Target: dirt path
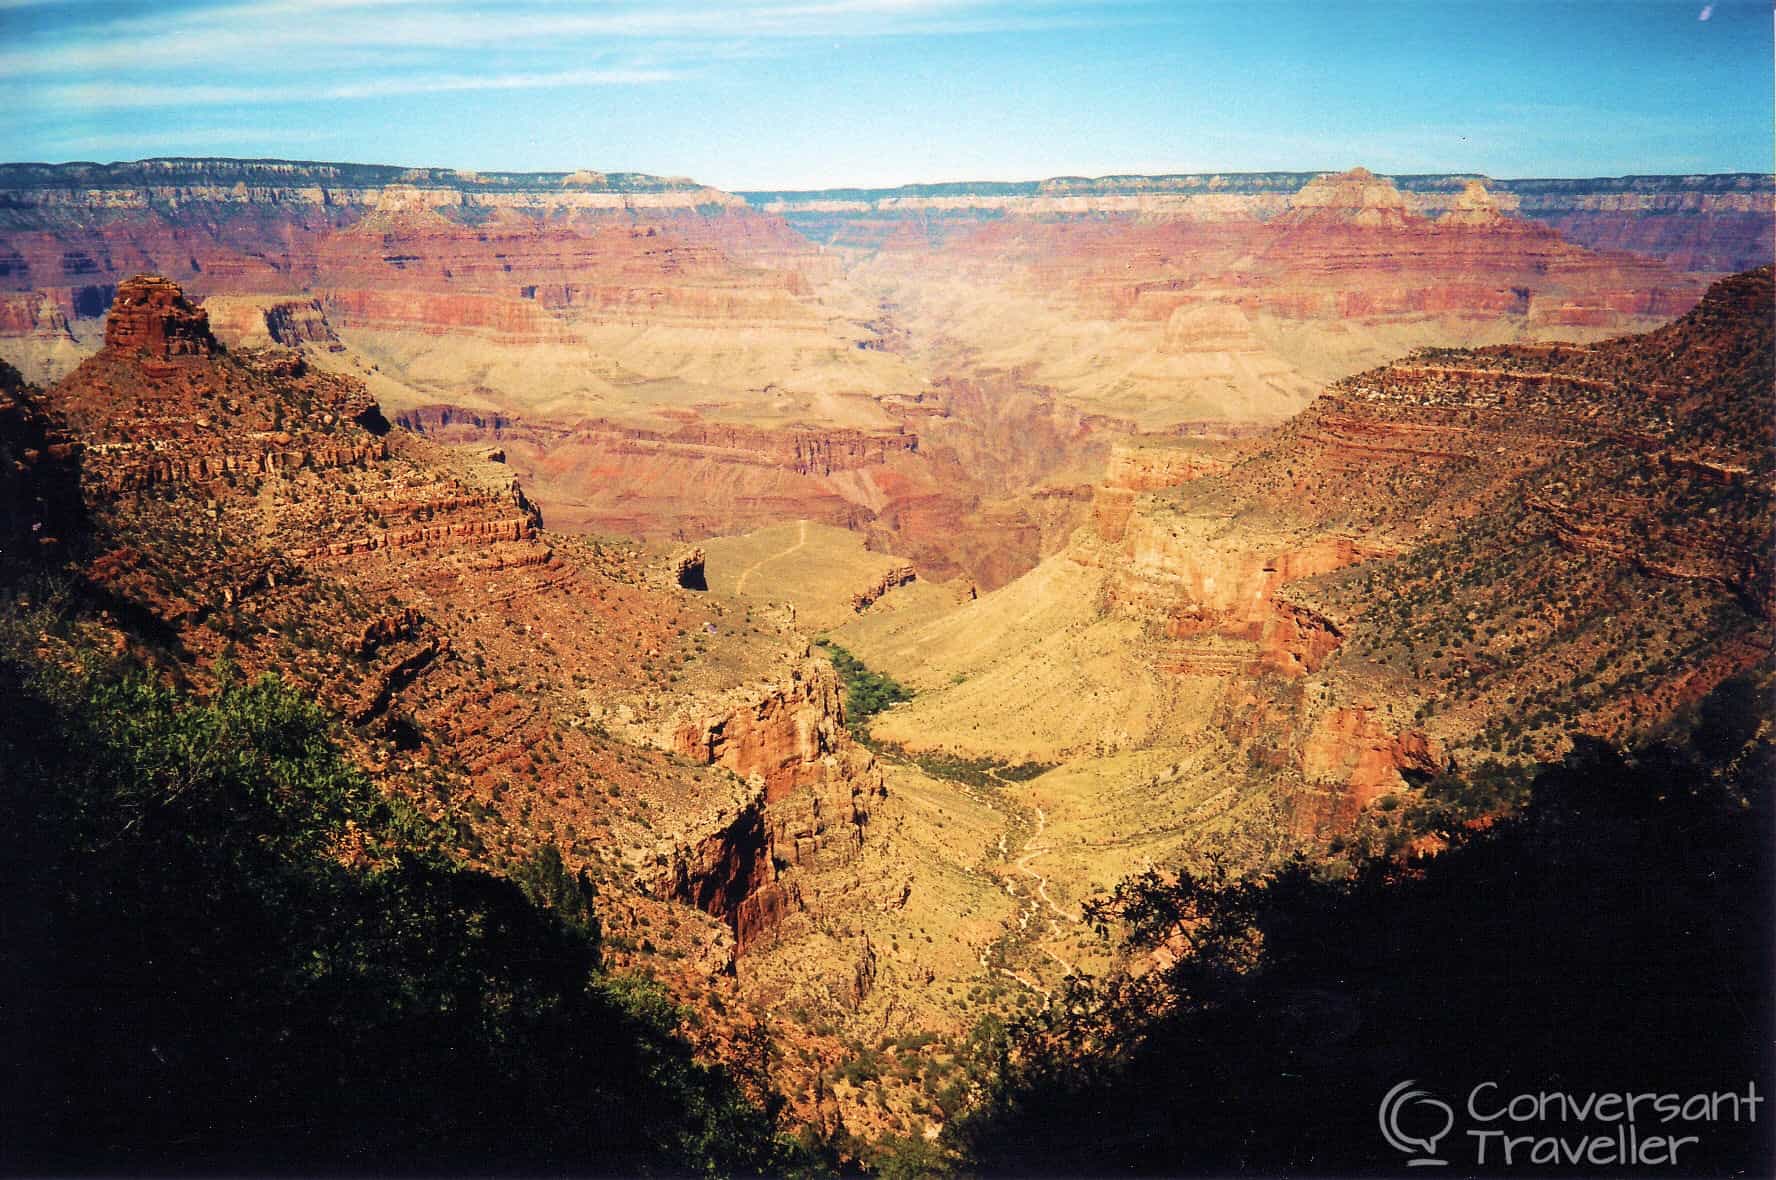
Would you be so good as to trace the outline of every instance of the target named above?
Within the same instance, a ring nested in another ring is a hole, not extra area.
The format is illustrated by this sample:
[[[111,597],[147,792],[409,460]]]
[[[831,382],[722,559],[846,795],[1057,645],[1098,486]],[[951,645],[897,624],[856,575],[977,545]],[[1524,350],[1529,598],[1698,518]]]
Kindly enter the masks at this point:
[[[1048,893],[1048,878],[1033,867],[1032,861],[1053,849],[1041,843],[1047,824],[1046,811],[1039,804],[1035,806],[1036,827],[1033,833],[1023,844],[1020,855],[1010,864],[1013,869],[1034,882],[1034,891],[1021,895],[1014,880],[1004,881],[1004,887],[1009,895],[1019,898],[1025,903],[1017,919],[1017,930],[1026,932],[1031,922],[1045,907],[1051,916],[1047,920],[1049,937],[1065,938],[1062,923],[1077,924],[1082,919],[1061,909]],[[1037,940],[1031,944],[1041,953],[1059,966],[1065,974],[1077,974],[1076,966]],[[999,972],[1039,992],[1047,998],[1052,998],[1052,991],[1000,966]],[[986,773],[1003,786],[1013,786],[994,767]],[[1001,833],[997,848],[1002,856],[1009,856],[1005,833]],[[981,966],[989,968],[990,945],[980,955]],[[984,804],[997,812],[1000,808],[983,799]]]
[[[1060,909],[1048,894],[1046,877],[1030,866],[1033,859],[1052,849],[1038,844],[1046,828],[1046,814],[1042,806],[1036,805],[1037,826],[1035,832],[1025,844],[1023,854],[1014,864],[1015,868],[1037,882],[1031,909],[1020,918],[1020,927],[1024,927],[1044,905],[1053,916],[1047,920],[1051,937],[1064,937],[1059,919],[1071,923],[1079,922],[1078,918]],[[1076,974],[1076,966],[1038,941],[1036,949],[1058,964],[1066,974]]]
[[[1037,846],[1037,842],[1041,837],[1046,827],[1046,814],[1039,804],[1036,808],[1037,822],[1036,832],[1025,845],[1023,855],[1014,863],[1018,870],[1033,878],[1037,883],[1036,892],[1041,901],[1057,919],[1075,924],[1080,921],[1078,917],[1059,908],[1047,892],[1047,877],[1035,871],[1030,864],[1036,857],[1053,850],[1047,846]]]
[[[765,557],[742,572],[737,581],[734,592],[737,596],[743,592],[747,579],[765,565],[794,553],[806,545],[808,521],[802,519],[799,523],[798,538],[795,544],[778,553]]]

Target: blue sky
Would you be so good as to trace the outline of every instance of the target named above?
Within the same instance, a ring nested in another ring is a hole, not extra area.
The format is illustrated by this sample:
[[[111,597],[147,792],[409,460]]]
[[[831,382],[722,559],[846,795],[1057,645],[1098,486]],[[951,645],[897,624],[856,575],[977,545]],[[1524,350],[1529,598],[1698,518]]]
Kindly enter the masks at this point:
[[[1772,14],[1768,0],[1412,0],[1408,2],[1111,0],[1091,4],[962,0],[565,1],[293,0],[121,3],[101,0],[0,0],[0,160],[134,159],[154,155],[266,156],[489,169],[639,171],[688,176],[732,190],[1114,173],[1332,169],[1360,163],[1380,172],[1475,171],[1503,177],[1772,170]]]

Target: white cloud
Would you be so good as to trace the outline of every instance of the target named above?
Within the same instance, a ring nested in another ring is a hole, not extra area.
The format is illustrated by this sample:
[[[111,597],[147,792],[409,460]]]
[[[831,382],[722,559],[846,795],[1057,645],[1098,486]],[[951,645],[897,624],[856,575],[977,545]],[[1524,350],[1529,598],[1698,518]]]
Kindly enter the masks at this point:
[[[239,127],[187,128],[170,133],[166,131],[106,133],[76,137],[60,145],[70,152],[148,151],[158,154],[175,154],[189,148],[245,145],[252,141],[252,133]],[[319,130],[292,129],[278,133],[280,142],[317,142],[331,138],[331,133]]]
[[[54,106],[88,109],[112,109],[175,106],[236,105],[356,99],[439,92],[562,88],[660,83],[680,76],[670,70],[617,68],[550,72],[478,75],[386,77],[357,82],[271,85],[181,85],[93,82],[35,88],[32,92]]]
[[[154,62],[177,62],[184,70],[211,64],[236,68],[261,56],[380,46],[396,49],[454,50],[501,47],[559,49],[575,46],[607,49],[630,42],[669,38],[702,39],[833,37],[845,38],[1053,27],[1076,19],[1042,14],[1043,5],[1008,6],[1001,0],[827,0],[807,3],[707,4],[680,3],[610,4],[591,10],[528,0],[517,5],[467,7],[430,0],[277,0],[271,3],[239,3],[124,18],[29,44],[22,37],[0,53],[0,77],[138,70]]]

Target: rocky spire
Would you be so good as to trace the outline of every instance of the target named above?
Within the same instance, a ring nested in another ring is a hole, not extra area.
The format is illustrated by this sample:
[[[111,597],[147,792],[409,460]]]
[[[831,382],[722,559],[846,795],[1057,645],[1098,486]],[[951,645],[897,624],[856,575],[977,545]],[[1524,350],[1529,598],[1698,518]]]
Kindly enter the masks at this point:
[[[205,311],[189,302],[176,282],[158,275],[141,274],[119,283],[106,325],[105,344],[107,351],[145,353],[153,361],[165,361],[188,357],[208,357],[218,349]]]

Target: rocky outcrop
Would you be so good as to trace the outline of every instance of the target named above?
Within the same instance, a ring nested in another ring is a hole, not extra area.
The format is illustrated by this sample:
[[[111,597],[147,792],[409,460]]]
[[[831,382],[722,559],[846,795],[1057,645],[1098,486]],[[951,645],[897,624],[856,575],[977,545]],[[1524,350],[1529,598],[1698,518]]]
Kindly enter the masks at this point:
[[[665,896],[687,903],[728,922],[742,951],[796,902],[795,895],[784,887],[772,858],[762,793],[748,800],[724,825],[673,852],[664,886]]]
[[[154,362],[207,357],[216,352],[216,341],[210,330],[207,313],[187,301],[178,284],[157,275],[137,275],[119,284],[106,324],[105,347],[114,351],[143,353]]]
[[[448,641],[439,635],[427,635],[396,649],[394,658],[381,663],[358,694],[357,701],[348,714],[353,725],[362,725],[382,715],[389,707],[396,695],[448,649]]]
[[[394,614],[377,618],[365,625],[358,640],[357,651],[360,656],[370,656],[378,649],[413,636],[423,621],[423,616],[417,608],[407,607]]]
[[[1265,621],[1260,640],[1260,660],[1270,668],[1286,675],[1299,675],[1318,671],[1343,641],[1345,633],[1338,625],[1324,615],[1302,605],[1273,599],[1273,615]]]
[[[908,565],[900,565],[887,570],[869,586],[851,596],[851,607],[854,612],[861,613],[892,589],[912,583],[917,577],[915,569]]]
[[[1388,550],[1346,535],[1294,537],[1227,533],[1195,517],[1169,518],[1158,513],[1134,513],[1124,529],[1117,562],[1105,584],[1105,609],[1144,620],[1158,636],[1168,640],[1210,639],[1250,645],[1251,669],[1299,676],[1317,669],[1342,640],[1342,629],[1324,616],[1280,596],[1289,583],[1337,570]]]
[[[1320,716],[1300,749],[1302,772],[1310,782],[1335,782],[1344,785],[1355,808],[1365,808],[1386,792],[1406,786],[1402,773],[1429,776],[1444,768],[1444,757],[1439,745],[1421,731],[1392,727],[1372,704],[1335,708]]]
[[[1358,166],[1346,172],[1317,176],[1306,184],[1289,199],[1289,211],[1282,219],[1284,223],[1334,222],[1370,228],[1403,228],[1407,221],[1406,199],[1393,184]]]
[[[839,750],[844,720],[841,688],[835,673],[814,661],[793,669],[789,680],[756,694],[742,693],[751,698],[735,707],[677,723],[668,742],[671,749],[702,764],[723,767],[743,780],[758,776],[765,784],[767,801],[783,797],[793,789],[824,778],[828,769],[823,759]]]
[[[700,547],[688,547],[677,551],[668,559],[667,568],[669,580],[679,588],[705,592],[708,588],[705,566],[705,553]]]
[[[284,299],[220,296],[204,300],[204,309],[209,315],[213,332],[231,346],[260,347],[277,345],[293,349],[308,345],[335,352],[345,350],[318,299]]]
[[[742,951],[801,902],[793,873],[853,861],[862,848],[872,800],[886,795],[882,774],[871,756],[851,744],[844,734],[841,688],[832,669],[812,661],[792,671],[789,681],[758,692],[737,694],[747,699],[725,711],[679,722],[669,733],[669,748],[699,764],[720,767],[756,785],[757,795],[726,826],[675,857],[669,893],[731,923]]]
[[[1227,461],[1200,451],[1169,447],[1151,446],[1143,447],[1117,446],[1112,449],[1103,483],[1107,487],[1139,492],[1175,486],[1228,469]]]
[[[1471,226],[1491,226],[1501,221],[1505,216],[1498,198],[1481,180],[1470,180],[1465,185],[1461,194],[1439,220],[1439,224]]]
[[[104,491],[113,495],[143,491],[168,484],[204,483],[239,476],[367,467],[390,456],[389,444],[378,440],[352,445],[300,449],[281,447],[269,439],[247,439],[244,446],[229,447],[172,441],[162,445],[108,444],[95,448],[94,474]]]
[[[471,442],[497,438],[505,431],[525,428],[525,424],[508,415],[447,404],[430,404],[402,410],[396,414],[395,423],[403,429],[416,433],[437,435],[444,441]]]
[[[580,426],[578,436],[608,440],[616,453],[659,454],[731,462],[776,466],[802,476],[822,477],[887,462],[892,453],[918,451],[918,436],[900,432],[877,433],[854,430],[773,430],[733,425],[693,423],[671,431],[653,431],[607,423],[591,423]]]
[[[509,517],[502,519],[457,521],[449,523],[364,533],[345,540],[297,552],[299,559],[310,560],[374,553],[380,550],[418,548],[466,542],[479,544],[526,541],[534,535],[534,526],[530,517]]]

